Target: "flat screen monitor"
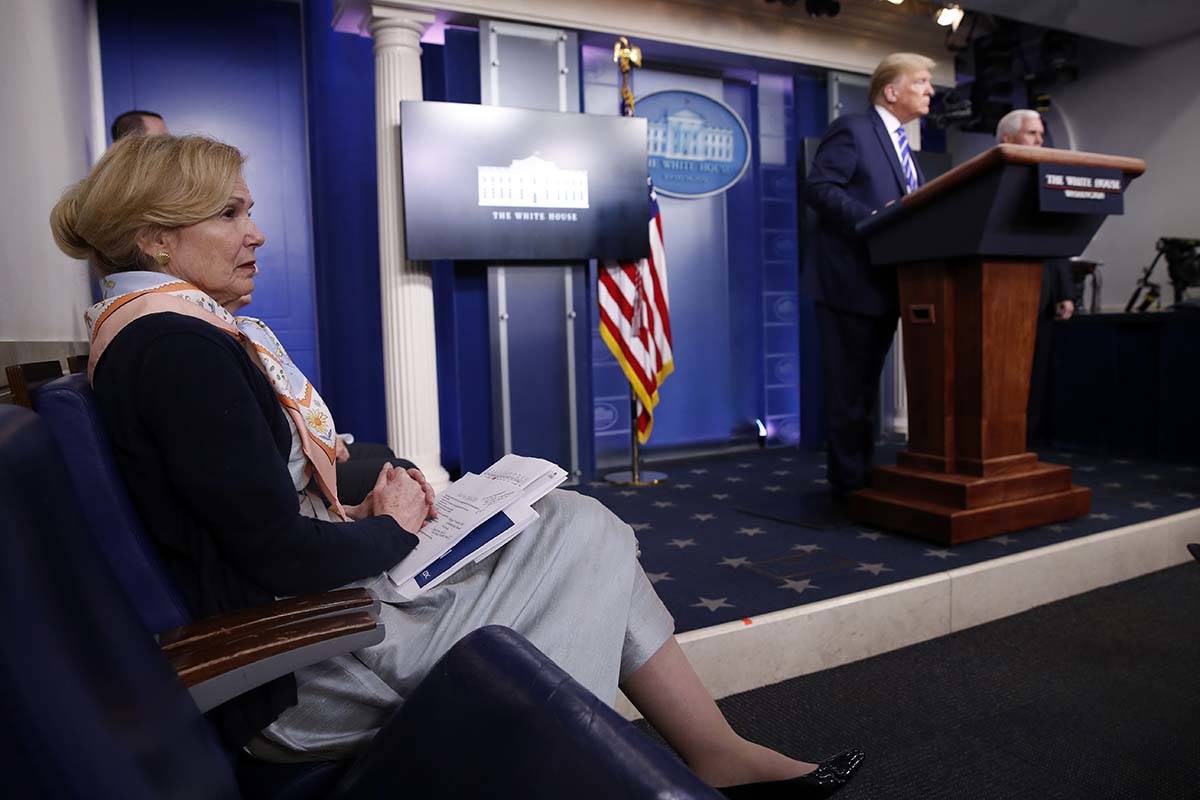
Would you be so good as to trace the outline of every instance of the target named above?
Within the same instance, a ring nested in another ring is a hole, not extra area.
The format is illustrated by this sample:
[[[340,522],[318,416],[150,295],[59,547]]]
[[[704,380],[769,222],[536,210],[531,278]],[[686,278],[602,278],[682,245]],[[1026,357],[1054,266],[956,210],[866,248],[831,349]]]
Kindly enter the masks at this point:
[[[523,261],[532,260],[637,259],[648,255],[647,127],[644,119],[438,102],[401,102],[402,160],[407,257],[416,260],[446,259]]]

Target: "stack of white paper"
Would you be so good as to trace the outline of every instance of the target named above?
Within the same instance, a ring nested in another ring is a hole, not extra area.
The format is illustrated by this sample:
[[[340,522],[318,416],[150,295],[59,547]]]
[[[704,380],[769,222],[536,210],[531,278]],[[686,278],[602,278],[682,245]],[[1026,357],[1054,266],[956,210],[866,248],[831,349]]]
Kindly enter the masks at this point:
[[[530,506],[567,479],[566,472],[553,463],[540,459],[509,454],[480,474],[467,473],[436,497],[437,519],[424,526],[417,534],[420,541],[407,557],[387,573],[402,595],[409,599],[437,585],[470,560],[479,561],[509,541],[533,522],[538,516]]]

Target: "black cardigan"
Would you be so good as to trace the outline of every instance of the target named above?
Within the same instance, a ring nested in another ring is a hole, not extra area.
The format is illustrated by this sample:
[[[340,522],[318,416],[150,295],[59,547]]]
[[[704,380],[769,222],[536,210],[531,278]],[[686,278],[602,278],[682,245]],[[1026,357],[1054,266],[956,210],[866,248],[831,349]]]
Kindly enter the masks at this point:
[[[380,573],[399,562],[418,541],[386,515],[351,523],[330,523],[302,517],[286,461],[291,445],[291,430],[269,383],[242,347],[228,334],[201,321],[169,312],[136,319],[112,341],[97,365],[93,379],[98,404],[112,441],[115,457],[136,506],[178,591],[196,619],[267,603],[276,597],[323,591]],[[240,747],[297,700],[294,677],[287,676],[215,709],[213,718],[228,746]]]

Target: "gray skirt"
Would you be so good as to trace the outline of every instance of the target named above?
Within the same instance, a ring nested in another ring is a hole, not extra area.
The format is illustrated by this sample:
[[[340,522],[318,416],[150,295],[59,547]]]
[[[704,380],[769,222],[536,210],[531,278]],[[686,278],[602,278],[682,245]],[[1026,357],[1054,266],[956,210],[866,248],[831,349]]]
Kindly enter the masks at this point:
[[[257,757],[272,761],[346,758],[365,746],[443,654],[468,632],[492,623],[507,626],[522,634],[576,680],[611,705],[620,681],[645,663],[673,633],[674,622],[639,566],[632,530],[596,500],[570,491],[554,491],[533,506],[541,517],[516,538],[479,563],[465,567],[434,589],[412,601],[401,600],[386,575],[350,584],[371,589],[382,601],[380,619],[386,630],[385,640],[375,646],[328,660],[297,672],[298,700],[246,748]]]

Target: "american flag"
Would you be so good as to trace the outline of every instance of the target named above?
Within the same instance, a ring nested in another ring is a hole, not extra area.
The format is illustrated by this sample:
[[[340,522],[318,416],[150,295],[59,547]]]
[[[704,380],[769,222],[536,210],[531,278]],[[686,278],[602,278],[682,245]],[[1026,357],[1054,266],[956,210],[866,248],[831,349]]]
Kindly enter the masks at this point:
[[[638,401],[637,432],[639,442],[645,444],[653,427],[653,410],[659,401],[658,387],[673,370],[673,360],[665,253],[663,247],[662,225],[656,194],[650,185],[650,216],[648,225],[650,252],[648,257],[637,261],[607,262],[600,267],[598,298],[601,336],[627,376]]]

